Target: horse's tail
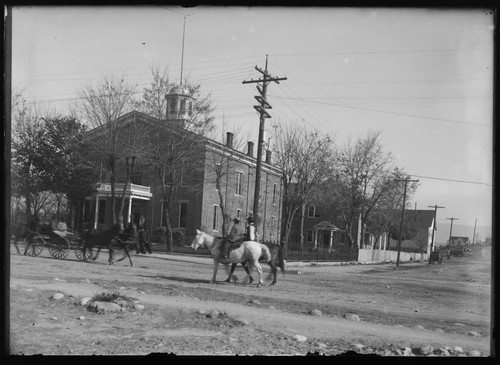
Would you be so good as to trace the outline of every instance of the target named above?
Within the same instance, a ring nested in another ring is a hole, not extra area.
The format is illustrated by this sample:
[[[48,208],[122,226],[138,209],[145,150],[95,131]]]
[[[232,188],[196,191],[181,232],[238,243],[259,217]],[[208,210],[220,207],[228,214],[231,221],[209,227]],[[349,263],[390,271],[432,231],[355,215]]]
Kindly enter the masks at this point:
[[[282,273],[285,274],[285,262],[283,253],[283,249],[281,245],[274,243],[269,243],[267,246],[270,252],[271,256],[271,260],[275,266],[280,268]]]
[[[259,256],[259,261],[266,262],[268,262],[272,260],[272,255],[268,247],[264,244],[260,244],[262,250],[260,258]]]
[[[277,244],[273,244],[275,248],[273,251],[273,259],[276,260],[276,265],[280,268],[282,273],[285,274],[285,262],[284,258],[283,249],[281,245]]]

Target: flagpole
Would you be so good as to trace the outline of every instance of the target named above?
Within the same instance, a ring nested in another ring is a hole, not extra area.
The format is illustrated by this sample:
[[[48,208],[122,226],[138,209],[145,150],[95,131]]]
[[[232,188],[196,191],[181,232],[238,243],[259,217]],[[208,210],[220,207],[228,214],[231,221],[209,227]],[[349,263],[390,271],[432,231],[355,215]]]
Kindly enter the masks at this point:
[[[183,66],[184,50],[185,31],[186,17],[186,16],[185,15],[184,20],[183,32],[182,47],[181,64],[180,82],[180,85],[182,85]]]

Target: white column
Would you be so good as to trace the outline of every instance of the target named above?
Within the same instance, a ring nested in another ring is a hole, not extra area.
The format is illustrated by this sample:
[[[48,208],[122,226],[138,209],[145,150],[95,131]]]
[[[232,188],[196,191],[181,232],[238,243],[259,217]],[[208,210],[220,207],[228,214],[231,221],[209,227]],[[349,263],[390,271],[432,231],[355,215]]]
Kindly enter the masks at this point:
[[[314,230],[314,248],[317,248],[317,230]]]
[[[94,225],[94,229],[97,229],[98,218],[99,202],[99,197],[96,193],[96,199],[95,214]]]
[[[131,220],[131,216],[132,200],[132,196],[130,196],[129,199],[128,213],[127,220],[127,224],[129,224]]]
[[[329,247],[330,251],[332,249],[333,241],[333,230],[331,230],[330,233],[330,242]]]
[[[361,213],[359,216],[358,223],[358,227],[357,240],[357,244],[358,248],[361,248],[361,242],[362,242],[360,234],[361,234]]]

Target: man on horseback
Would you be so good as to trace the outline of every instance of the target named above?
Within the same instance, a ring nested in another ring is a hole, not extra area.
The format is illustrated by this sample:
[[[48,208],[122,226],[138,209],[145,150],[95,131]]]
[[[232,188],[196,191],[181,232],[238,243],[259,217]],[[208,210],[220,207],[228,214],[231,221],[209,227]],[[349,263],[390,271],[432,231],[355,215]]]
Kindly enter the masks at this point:
[[[240,220],[237,216],[233,220],[234,223],[228,236],[222,244],[221,248],[222,258],[227,261],[229,254],[230,249],[233,244],[243,241],[245,231],[244,227],[240,224]]]

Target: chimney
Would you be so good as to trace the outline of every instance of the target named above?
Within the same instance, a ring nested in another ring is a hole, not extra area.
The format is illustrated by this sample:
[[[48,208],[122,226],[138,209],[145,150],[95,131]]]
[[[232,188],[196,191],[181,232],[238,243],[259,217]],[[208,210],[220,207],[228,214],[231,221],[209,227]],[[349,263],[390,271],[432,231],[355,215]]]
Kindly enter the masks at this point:
[[[232,149],[233,147],[233,133],[229,132],[227,132],[227,138],[226,145],[227,147]]]
[[[249,141],[247,144],[248,146],[247,155],[251,157],[253,157],[253,151],[254,143]]]
[[[266,156],[265,161],[267,164],[271,164],[271,152],[270,150],[266,150]]]

